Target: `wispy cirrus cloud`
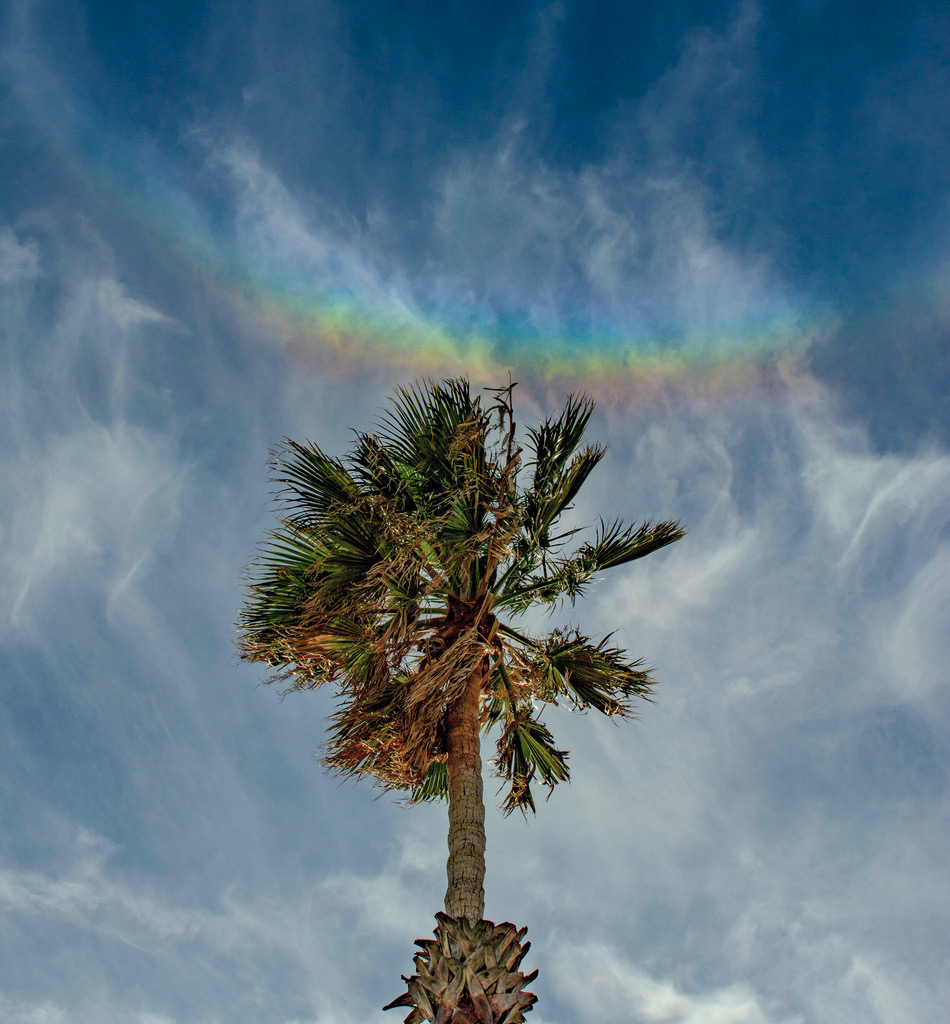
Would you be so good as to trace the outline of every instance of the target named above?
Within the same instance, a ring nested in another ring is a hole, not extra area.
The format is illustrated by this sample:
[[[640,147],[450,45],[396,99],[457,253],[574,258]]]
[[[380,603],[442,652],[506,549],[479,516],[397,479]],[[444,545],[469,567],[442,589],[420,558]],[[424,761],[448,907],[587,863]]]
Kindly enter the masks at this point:
[[[275,986],[293,986],[294,996],[284,1004],[300,1006],[304,1016],[294,1018],[296,1024],[330,1024],[349,1019],[365,1019],[378,1006],[348,983],[343,965],[347,957],[360,954],[341,938],[348,922],[337,916],[318,888],[301,891],[293,903],[229,891],[203,907],[178,905],[140,879],[128,876],[114,860],[121,851],[101,836],[81,831],[76,838],[73,860],[59,873],[0,869],[0,930],[5,933],[45,934],[54,942],[53,959],[61,968],[58,984],[47,986],[47,1001],[28,996],[32,987],[26,975],[0,1002],[0,1016],[18,1024],[75,1024],[89,1012],[131,1024],[156,1024],[187,1019],[209,1024],[246,1018],[279,1001]],[[190,1005],[184,1017],[164,1011],[161,979],[185,972],[190,990],[215,994]],[[72,954],[64,958],[57,945],[64,936],[71,936]],[[144,963],[150,979],[132,986],[131,979]],[[290,1016],[274,1017],[291,1024]]]
[[[657,980],[622,957],[611,947],[592,945],[578,948],[562,947],[555,954],[556,992],[575,1011],[593,1019],[634,1021],[638,1024],[801,1024],[803,1017],[778,1017],[764,1010],[760,997],[746,985],[736,984],[705,992],[687,993],[670,980]]]
[[[762,326],[785,325],[778,349],[795,356],[817,338],[826,359],[812,362],[827,379],[861,380],[865,405],[849,415],[834,388],[820,387],[791,358],[771,392],[704,401],[674,387],[646,408],[629,401],[593,422],[612,447],[574,515],[681,516],[692,531],[686,540],[605,582],[575,611],[592,633],[616,629],[662,682],[637,727],[553,715],[549,725],[572,754],[573,782],[532,823],[489,817],[489,914],[530,925],[541,1022],[944,1024],[934,1017],[948,1003],[944,944],[949,473],[945,445],[868,438],[869,407],[886,404],[892,426],[926,409],[940,419],[944,392],[914,357],[946,335],[940,264],[904,305],[850,319],[842,265],[868,248],[865,217],[832,224],[839,209],[880,214],[868,155],[910,142],[909,182],[923,165],[935,181],[941,68],[925,61],[927,82],[907,98],[899,91],[913,56],[886,77],[890,100],[860,89],[875,146],[856,130],[833,174],[824,177],[840,138],[804,111],[803,140],[785,159],[768,126],[789,112],[756,114],[775,95],[759,64],[787,29],[778,12],[742,5],[716,29],[697,27],[670,43],[671,60],[640,91],[601,111],[598,143],[568,156],[550,142],[571,13],[557,4],[505,22],[505,95],[444,125],[436,68],[454,67],[455,53],[430,50],[438,20],[383,40],[378,21],[358,39],[363,13],[261,5],[216,27],[222,88],[169,144],[166,163],[113,127],[104,153],[61,125],[71,85],[42,44],[42,20],[21,36],[18,114],[33,131],[22,151],[33,161],[22,178],[26,208],[0,229],[1,322],[7,364],[0,380],[0,608],[13,686],[0,707],[6,804],[23,835],[3,834],[0,1015],[25,1024],[384,1020],[377,1009],[409,966],[412,939],[428,932],[443,889],[444,812],[408,809],[404,815],[360,790],[342,792],[310,763],[319,744],[328,695],[278,701],[234,661],[231,624],[240,601],[240,570],[272,519],[266,495],[266,448],[287,433],[341,453],[395,380],[387,365],[324,377],[319,360],[292,362],[260,319],[241,320],[248,287],[303,305],[336,289],[398,323],[454,319],[535,332],[540,345],[575,323],[671,346],[753,341]],[[832,331],[809,305],[808,245],[825,234],[834,258],[815,262],[836,308]],[[525,426],[565,396],[515,370]],[[924,404],[881,401],[878,385],[897,374],[915,383]],[[77,148],[55,173],[27,150]],[[408,70],[391,91],[379,89],[379,67]],[[926,225],[915,252],[943,246],[943,235]],[[790,224],[797,203],[820,223]],[[466,367],[462,349],[447,348],[453,372]]]
[[[71,281],[57,275],[47,296],[31,292],[23,298],[33,308],[62,291],[52,302],[60,315],[46,326],[23,319],[7,324],[12,360],[2,386],[6,453],[0,473],[4,481],[0,526],[4,540],[0,605],[9,624],[23,628],[54,587],[82,585],[83,580],[95,581],[107,601],[128,586],[159,544],[169,539],[174,530],[187,470],[178,462],[172,433],[141,422],[129,352],[142,342],[142,331],[153,327],[180,330],[173,319],[129,295],[121,285],[94,265],[86,268],[70,267]],[[31,271],[19,276],[18,288],[39,273],[39,244],[31,239],[17,244],[19,266]]]
[[[9,625],[22,628],[49,595],[50,588],[95,579],[103,588],[107,602],[116,598],[134,581],[158,546],[172,536],[178,516],[179,502],[187,471],[175,463],[166,440],[128,426],[109,428],[93,425],[47,444],[43,453],[29,453],[18,466],[7,466],[7,505],[4,517],[3,600]]]
[[[571,318],[591,316],[596,326],[657,335],[675,344],[677,332],[722,334],[795,314],[795,296],[780,271],[780,256],[766,206],[760,206],[755,230],[739,236],[725,207],[764,190],[765,161],[740,122],[748,114],[757,82],[755,54],[758,15],[754,4],[744,4],[725,32],[697,31],[684,41],[675,64],[634,103],[621,104],[612,114],[601,153],[572,170],[538,156],[545,128],[534,128],[530,113],[514,101],[496,147],[462,148],[447,155],[435,211],[433,239],[440,267],[457,278],[458,298],[511,311],[525,308],[538,327],[556,329]],[[689,152],[701,126],[704,150],[702,162]],[[720,174],[727,169],[732,178],[726,190]],[[453,289],[447,278],[440,287]]]
[[[9,284],[16,281],[33,279],[40,273],[38,248],[35,243],[28,241],[21,243],[11,227],[7,225],[0,233],[0,284]]]

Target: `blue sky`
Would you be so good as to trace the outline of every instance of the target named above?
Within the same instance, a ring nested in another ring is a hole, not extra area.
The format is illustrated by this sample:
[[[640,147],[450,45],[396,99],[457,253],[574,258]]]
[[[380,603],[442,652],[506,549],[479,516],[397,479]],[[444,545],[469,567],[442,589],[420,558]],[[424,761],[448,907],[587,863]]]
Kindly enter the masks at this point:
[[[339,785],[315,764],[331,695],[279,698],[233,650],[243,570],[272,520],[266,453],[281,437],[310,438],[336,453],[373,420],[392,388],[421,375],[466,373],[486,387],[516,376],[519,422],[526,428],[582,387],[599,403],[591,433],[611,448],[574,514],[684,519],[688,539],[604,580],[572,617],[593,632],[606,631],[657,668],[658,699],[633,726],[556,715],[549,724],[572,753],[573,778],[528,823],[489,811],[487,916],[529,926],[537,1024],[942,1024],[948,989],[950,478],[949,16],[939,3],[638,4],[604,3],[9,3],[0,36],[0,1020],[4,1024],[350,1024],[400,1018],[382,1013],[444,893],[444,808],[404,808],[364,786]]]

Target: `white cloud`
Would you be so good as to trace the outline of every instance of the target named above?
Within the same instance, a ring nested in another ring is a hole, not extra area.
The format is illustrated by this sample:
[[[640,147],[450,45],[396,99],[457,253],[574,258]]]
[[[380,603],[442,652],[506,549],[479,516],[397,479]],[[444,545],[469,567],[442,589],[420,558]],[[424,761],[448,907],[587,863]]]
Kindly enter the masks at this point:
[[[188,470],[178,459],[174,423],[161,423],[153,410],[168,406],[136,377],[142,362],[142,344],[149,329],[180,332],[181,324],[134,296],[109,272],[110,255],[96,238],[83,238],[87,251],[73,251],[68,243],[68,226],[54,225],[52,216],[41,211],[34,214],[51,268],[43,298],[35,296],[1,325],[11,352],[7,371],[0,382],[0,424],[6,445],[0,474],[0,616],[17,628],[27,628],[49,595],[90,584],[99,588],[106,603],[127,597],[157,548],[172,536]],[[34,253],[39,264],[38,248],[32,242],[17,251]],[[152,416],[142,416],[142,405],[149,405]]]
[[[433,167],[435,203],[421,208],[410,224],[398,225],[386,211],[348,216],[298,186],[292,188],[245,137],[211,145],[211,166],[223,173],[223,186],[233,201],[235,241],[250,281],[293,320],[298,301],[306,308],[320,298],[353,298],[362,311],[382,316],[372,330],[428,330],[442,315],[454,327],[472,317],[481,325],[510,314],[549,334],[568,333],[578,325],[643,346],[675,343],[692,353],[778,347],[802,349],[809,341],[796,317],[795,304],[768,238],[730,235],[720,195],[698,163],[683,157],[681,135],[690,135],[701,121],[706,142],[732,167],[737,162],[739,133],[730,110],[742,108],[754,78],[756,6],[745,3],[724,33],[697,33],[688,40],[676,65],[657,82],[635,112],[616,116],[622,124],[600,160],[572,171],[540,160],[521,104],[530,104],[546,74],[559,14],[555,6],[539,13],[536,46],[524,90],[516,90],[506,126],[493,144],[448,150]],[[482,364],[473,348],[441,338],[443,365],[478,371]],[[761,161],[752,150],[743,153],[743,180],[750,191],[758,187]],[[403,351],[393,340],[392,360]],[[320,332],[321,325],[308,322],[307,330]]]
[[[333,268],[334,247],[314,229],[314,214],[308,211],[292,196],[277,174],[262,163],[258,154],[246,145],[235,142],[220,149],[215,156],[231,177],[238,198],[237,223],[242,249],[254,253],[264,265],[281,261],[304,266],[312,272],[316,282]]]
[[[842,986],[849,994],[853,994],[866,1000],[871,1013],[884,1024],[920,1024],[927,1021],[938,1022],[940,1009],[925,999],[918,998],[909,990],[905,980],[896,976],[897,972],[880,958],[856,955]]]
[[[60,920],[99,932],[135,948],[154,949],[193,937],[208,924],[208,915],[169,908],[153,897],[135,892],[121,883],[110,880],[107,873],[108,860],[114,851],[111,843],[87,832],[81,832],[77,842],[77,858],[66,874],[55,877],[28,871],[0,870],[0,907],[7,913]]]
[[[51,1002],[31,1002],[9,999],[0,992],[0,1020],[5,1024],[71,1024],[66,1012]]]
[[[148,305],[130,297],[118,282],[108,277],[99,281],[97,291],[97,299],[101,308],[115,323],[120,330],[127,330],[131,327],[146,323],[175,324],[173,320]]]
[[[78,836],[72,864],[61,873],[0,869],[0,920],[9,928],[31,921],[28,934],[57,934],[49,929],[65,924],[72,928],[69,963],[84,965],[85,983],[66,1000],[37,1003],[0,997],[0,1022],[14,1024],[71,1024],[88,1019],[114,1020],[126,1024],[221,1024],[226,1018],[196,1006],[184,1016],[135,1008],[141,986],[115,989],[106,979],[115,976],[121,958],[114,949],[135,950],[137,964],[150,963],[163,970],[176,961],[179,974],[193,985],[196,971],[213,987],[227,979],[228,998],[238,1008],[274,1006],[269,973],[277,965],[292,978],[295,989],[286,1004],[311,1006],[310,1024],[334,1024],[353,1019],[365,1019],[375,1005],[351,988],[349,971],[360,953],[344,938],[347,920],[338,918],[319,887],[300,891],[295,900],[277,900],[264,894],[246,899],[232,891],[221,893],[216,905],[197,907],[175,905],[162,891],[138,878],[128,878],[112,860],[119,851],[105,839],[85,831]],[[96,961],[108,949],[113,971],[100,974]],[[62,962],[60,948],[52,950],[54,962]],[[88,946],[88,937],[95,936],[98,945]],[[162,995],[153,992],[152,1002],[161,1002]]]
[[[759,996],[746,985],[736,984],[704,992],[690,994],[683,991],[670,979],[657,980],[631,964],[606,945],[564,946],[557,951],[554,960],[555,990],[584,1020],[637,1024],[780,1024],[802,1024],[802,1017],[775,1017],[764,1010]]]
[[[443,182],[437,225],[443,278],[432,283],[434,293],[457,291],[459,299],[492,306],[526,308],[537,328],[560,328],[566,296],[586,296],[583,311],[605,319],[612,329],[631,330],[635,335],[673,329],[689,342],[713,344],[726,335],[735,343],[743,332],[766,332],[771,320],[790,320],[791,305],[766,252],[743,250],[719,235],[706,187],[686,169],[645,169],[620,157],[613,163],[588,167],[574,175],[553,171],[518,151],[492,154],[459,154]]]
[[[40,275],[39,252],[36,242],[30,241],[19,243],[11,227],[5,227],[0,232],[0,285],[22,280],[30,280]]]
[[[312,196],[303,199],[292,194],[279,175],[247,142],[235,140],[214,150],[212,164],[223,168],[235,202],[235,231],[249,272],[263,272],[263,285],[290,289],[286,299],[292,304],[295,297],[294,289],[306,289],[307,300],[341,289],[370,309],[380,304],[388,314],[413,320],[414,314],[404,303],[395,282],[386,282],[377,269],[372,239],[366,238],[355,218],[347,217]]]
[[[397,854],[388,859],[380,873],[367,876],[348,871],[335,873],[322,882],[320,888],[330,904],[349,908],[357,912],[361,927],[378,936],[397,941],[404,939],[414,927],[424,932],[434,927],[430,922],[435,910],[439,908],[444,889],[445,839],[438,826],[433,827],[432,813],[426,815],[428,827],[413,827],[400,838]]]
[[[732,350],[759,345],[775,330],[784,346],[805,344],[794,314],[794,298],[783,279],[765,216],[757,217],[757,231],[744,239],[734,232],[722,205],[760,190],[763,161],[737,123],[755,83],[755,41],[758,19],[755,4],[743,4],[733,24],[723,33],[696,32],[686,40],[677,62],[632,109],[615,112],[601,159],[572,170],[539,160],[526,113],[516,108],[495,148],[459,149],[447,158],[434,218],[432,243],[415,282],[428,281],[429,295],[485,313],[494,309],[524,311],[532,324],[545,332],[571,331],[571,318],[591,318],[592,327],[629,335],[638,344],[670,336],[691,351],[722,346]],[[686,141],[702,132],[705,160],[690,160]],[[712,183],[716,170],[727,168],[734,175],[727,192]]]
[[[944,705],[944,721],[948,717],[946,707],[948,609],[950,605],[950,545],[942,544],[933,557],[917,571],[907,588],[882,605],[872,641],[881,654],[890,685],[899,698],[919,701],[932,712],[939,701]]]
[[[174,530],[186,471],[177,461],[168,439],[122,423],[109,427],[90,423],[62,436],[50,438],[15,463],[6,465],[3,472],[8,499],[2,526],[4,545],[0,560],[3,569],[0,593],[6,618],[15,626],[25,626],[50,590],[64,582],[94,581],[104,588],[106,600],[118,600],[143,569],[157,546],[169,539]]]
[[[51,1002],[33,1003],[8,999],[0,992],[0,1020],[5,1024],[71,1024],[66,1012],[60,1007]]]
[[[616,477],[610,500],[619,511],[628,503],[634,513],[683,516],[691,534],[663,556],[647,559],[630,570],[628,583],[605,585],[594,598],[613,605],[613,619],[629,616],[634,633],[656,637],[656,650],[647,655],[658,662],[667,644],[674,659],[690,648],[705,660],[716,635],[729,638],[712,662],[693,665],[697,680],[715,677],[728,689],[738,679],[750,679],[746,697],[779,679],[800,688],[833,652],[861,657],[859,676],[833,688],[868,702],[882,699],[882,686],[890,692],[891,668],[865,663],[866,655],[896,630],[931,638],[910,660],[909,671],[926,661],[928,673],[937,656],[931,644],[940,642],[927,600],[941,585],[935,569],[946,557],[942,536],[948,524],[950,458],[935,451],[906,456],[875,454],[864,435],[835,421],[831,396],[808,394],[804,380],[796,380],[806,397],[772,408],[752,402],[734,415],[711,412],[696,421],[674,415],[657,416],[640,437],[630,473]],[[673,642],[675,633],[699,629],[689,642]],[[894,641],[905,656],[911,654],[907,641]],[[647,494],[637,493],[640,480],[650,481]]]

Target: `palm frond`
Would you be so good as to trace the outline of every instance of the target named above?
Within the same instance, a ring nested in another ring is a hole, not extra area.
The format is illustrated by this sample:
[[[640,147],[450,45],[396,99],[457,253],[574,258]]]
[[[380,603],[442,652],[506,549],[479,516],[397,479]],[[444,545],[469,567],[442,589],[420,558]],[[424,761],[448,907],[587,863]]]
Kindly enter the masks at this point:
[[[608,716],[633,717],[635,699],[649,700],[654,684],[642,660],[629,661],[624,650],[610,645],[611,636],[607,636],[595,644],[577,630],[554,630],[549,636],[539,641],[535,650],[535,662],[542,684],[538,691],[539,698],[556,704],[560,696],[566,698],[574,710],[594,709]]]
[[[522,613],[534,604],[553,604],[562,599],[568,599],[573,602],[593,575],[584,563],[575,558],[548,559],[541,566],[541,573],[534,572],[529,575],[511,577],[496,601],[496,607]]]
[[[522,612],[535,603],[550,604],[565,598],[574,603],[597,573],[643,557],[685,536],[686,530],[676,521],[646,522],[637,526],[625,526],[620,520],[608,525],[600,520],[594,542],[581,545],[574,554],[563,558],[549,557],[534,563],[534,571],[528,574],[509,573],[497,602],[498,607]]]
[[[578,454],[567,467],[546,481],[543,489],[534,487],[525,498],[523,504],[524,510],[523,517],[525,534],[529,541],[545,550],[552,545],[550,530],[562,514],[566,511],[588,477],[604,456],[606,449],[596,446],[590,446]]]
[[[411,513],[415,507],[412,483],[415,471],[400,462],[376,434],[356,433],[357,440],[349,459],[353,476],[360,482],[363,493],[381,496],[398,505],[401,512]]]
[[[556,748],[550,731],[539,721],[532,717],[529,706],[506,718],[497,746],[496,771],[510,785],[504,800],[503,810],[506,815],[517,809],[526,814],[528,810],[537,811],[530,784],[536,779],[549,788],[549,794],[559,782],[570,780],[570,774],[567,764],[568,752]]]
[[[577,558],[588,565],[592,573],[615,567],[643,557],[684,537],[687,532],[679,522],[670,520],[657,523],[646,521],[638,526],[632,525],[626,526],[618,520],[608,525],[601,519],[594,543],[584,545],[577,551]]]
[[[248,597],[243,608],[239,624],[244,634],[241,645],[242,653],[253,660],[271,661],[266,651],[267,637],[277,631],[298,625],[305,605],[308,586],[307,580],[315,564],[315,541],[309,534],[287,526],[283,531],[272,532],[270,541],[262,546],[258,558],[248,571]]]
[[[472,398],[468,382],[461,379],[440,382],[423,381],[418,386],[398,389],[381,421],[378,436],[390,455],[405,468],[418,474],[417,484],[430,488],[429,497],[435,499],[441,496],[441,489],[449,488],[457,479],[457,464],[461,439],[469,429],[484,422],[479,400]]]
[[[544,419],[538,429],[529,430],[530,445],[533,450],[534,471],[532,485],[524,497],[524,531],[530,542],[544,548],[549,547],[549,532],[552,525],[569,506],[592,471],[604,456],[605,448],[591,444],[575,455],[593,410],[593,403],[586,397],[572,395],[558,419]]]
[[[535,467],[532,490],[546,491],[556,479],[562,475],[564,468],[583,438],[583,434],[594,408],[592,401],[585,396],[570,395],[562,414],[556,419],[544,419],[537,430],[529,429],[528,433],[534,455],[533,462]]]
[[[414,803],[448,799],[448,775],[445,760],[435,760],[429,765],[424,779],[421,785],[413,789],[410,798],[410,802]]]
[[[364,506],[334,517],[333,522],[327,525],[318,550],[321,591],[329,595],[336,591],[343,591],[366,582],[380,562],[385,560],[387,544],[385,535],[378,520],[371,513],[371,509]]]
[[[272,454],[272,482],[283,485],[280,493],[282,506],[290,513],[287,517],[300,527],[321,522],[334,503],[349,503],[359,495],[359,488],[342,463],[326,455],[313,443],[301,444],[288,438]]]
[[[411,789],[422,784],[425,770],[408,763],[404,755],[405,747],[403,705],[403,689],[398,678],[392,678],[383,683],[356,691],[348,690],[330,719],[325,755],[322,760],[327,770],[343,777],[369,775],[385,789]]]

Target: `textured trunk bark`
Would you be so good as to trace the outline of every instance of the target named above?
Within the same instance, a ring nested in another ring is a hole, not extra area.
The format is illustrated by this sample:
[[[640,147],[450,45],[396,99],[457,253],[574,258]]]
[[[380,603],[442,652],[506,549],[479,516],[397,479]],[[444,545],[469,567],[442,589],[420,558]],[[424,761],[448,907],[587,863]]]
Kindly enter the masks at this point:
[[[466,917],[473,923],[480,921],[484,914],[485,841],[483,791],[482,785],[479,730],[479,706],[482,680],[480,673],[476,671],[462,695],[446,715],[446,740],[449,805],[448,857],[447,868],[448,885],[445,898],[445,913],[456,918]]]

